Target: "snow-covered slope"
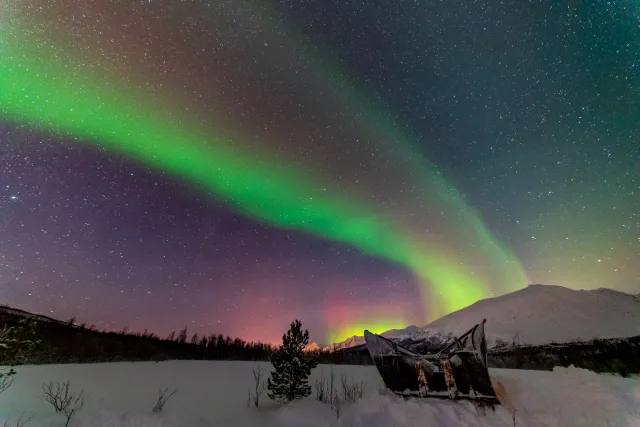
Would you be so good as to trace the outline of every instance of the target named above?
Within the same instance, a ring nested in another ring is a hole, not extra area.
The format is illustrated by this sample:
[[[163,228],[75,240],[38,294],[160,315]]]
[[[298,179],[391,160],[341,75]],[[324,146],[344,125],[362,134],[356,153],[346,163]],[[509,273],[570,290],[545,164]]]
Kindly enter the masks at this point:
[[[313,342],[309,344],[304,348],[304,351],[309,352],[321,351],[323,347],[324,346],[322,346],[315,342]]]
[[[343,341],[330,345],[322,347],[322,351],[336,351],[350,348],[365,344],[364,336],[353,336]],[[387,338],[395,338],[400,336],[404,336],[415,333],[421,330],[421,328],[411,325],[404,329],[394,329],[381,333],[381,335]],[[307,347],[311,346],[316,343],[312,343]]]
[[[463,333],[482,319],[487,319],[486,332],[489,347],[494,346],[499,339],[507,343],[530,344],[534,345],[556,342],[582,341],[597,338],[620,338],[640,335],[640,297],[610,289],[586,290],[573,290],[565,287],[545,285],[530,285],[523,289],[498,297],[481,300],[465,308],[447,315],[421,328],[411,326],[406,329],[390,331],[382,335],[401,340],[407,339],[419,341]],[[360,344],[359,336],[337,345],[338,349]]]
[[[354,336],[349,338],[342,342],[327,346],[322,349],[325,351],[336,351],[348,348],[355,347],[366,343],[363,336]]]
[[[488,319],[485,329],[490,346],[498,339],[511,343],[515,341],[521,344],[543,344],[551,342],[582,341],[597,338],[620,338],[640,335],[640,301],[633,295],[608,289],[588,290],[574,290],[559,286],[531,285],[524,289],[498,297],[481,300],[470,306],[445,316],[429,324],[417,332],[406,334],[416,339],[436,333],[445,334],[460,334],[482,319]]]
[[[402,329],[393,329],[385,332],[381,334],[383,336],[387,338],[395,338],[397,337],[415,333],[421,330],[422,329],[416,326],[412,325],[406,328]]]
[[[0,315],[6,314],[7,315],[18,317],[18,318],[31,319],[35,320],[39,322],[64,324],[65,322],[42,315],[30,313],[22,310],[5,305],[0,305]]]

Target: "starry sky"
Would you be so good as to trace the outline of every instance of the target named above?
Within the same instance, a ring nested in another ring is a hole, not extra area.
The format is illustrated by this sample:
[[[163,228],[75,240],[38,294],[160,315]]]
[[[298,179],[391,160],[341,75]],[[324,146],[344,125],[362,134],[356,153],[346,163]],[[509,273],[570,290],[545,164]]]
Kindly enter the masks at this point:
[[[378,332],[426,322],[483,298],[510,292],[536,282],[581,289],[604,287],[640,293],[639,173],[640,155],[640,10],[637,2],[382,1],[209,1],[5,0],[0,7],[0,303],[62,319],[71,318],[107,329],[150,330],[162,335],[186,325],[191,333],[218,333],[275,343],[292,320],[299,317],[315,342],[330,343],[362,332],[365,327]]]

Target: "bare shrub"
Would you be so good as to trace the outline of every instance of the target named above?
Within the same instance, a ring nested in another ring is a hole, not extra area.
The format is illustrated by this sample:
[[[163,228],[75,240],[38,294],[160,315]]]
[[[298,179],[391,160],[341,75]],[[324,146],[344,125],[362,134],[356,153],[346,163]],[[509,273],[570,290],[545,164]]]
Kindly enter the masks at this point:
[[[265,381],[265,377],[260,365],[257,366],[257,368],[252,369],[254,381],[254,388],[253,393],[250,389],[248,393],[247,407],[252,400],[257,409],[259,406],[259,400],[261,396],[267,389],[267,382]]]
[[[322,370],[320,378],[315,381],[314,386],[316,400],[329,404],[334,414],[339,420],[343,407],[347,404],[354,403],[363,397],[366,386],[366,382],[357,382],[352,378],[343,373],[340,378],[340,384],[336,384],[336,376],[332,366],[329,374],[326,377]]]
[[[70,381],[67,381],[63,383],[50,381],[52,382],[43,384],[44,399],[53,406],[56,412],[67,412],[67,409],[75,407],[78,411],[84,404],[84,400],[83,389],[78,393],[73,392],[71,388]]]
[[[315,380],[314,385],[314,391],[315,399],[321,402],[326,402],[327,397],[326,396],[326,381],[324,373],[324,370],[321,370],[321,374],[320,379]]]
[[[32,419],[33,415],[30,416],[25,418],[24,414],[22,414],[14,423],[9,416],[3,425],[5,427],[23,427],[27,425]]]
[[[0,372],[0,395],[9,388],[10,388],[13,383],[13,377],[17,372],[11,367],[7,368],[9,369],[3,368]],[[13,343],[10,337],[11,329],[5,325],[0,331],[0,347],[4,350],[10,348]]]
[[[314,385],[315,393],[315,399],[324,403],[332,404],[337,394],[337,390],[335,388],[335,374],[332,366],[329,373],[325,378],[324,370],[321,371],[320,379],[315,381]]]
[[[168,388],[162,389],[161,387],[158,391],[158,399],[155,405],[152,410],[153,413],[158,413],[163,411],[164,407],[169,399],[175,394],[176,394],[178,390],[174,388],[170,393]]]
[[[0,394],[1,394],[9,388],[10,388],[13,383],[14,378],[13,377],[16,373],[16,371],[12,368],[8,368],[10,369],[3,369],[0,373]]]
[[[70,381],[67,381],[63,383],[55,382],[51,382],[43,384],[44,399],[53,406],[56,412],[62,412],[66,417],[65,427],[68,427],[72,419],[75,415],[84,405],[84,393],[81,389],[79,393],[72,392]]]
[[[346,373],[341,374],[341,398],[344,402],[353,403],[359,400],[363,397],[366,386],[366,382],[357,382],[352,378],[347,377]]]
[[[339,419],[345,402],[341,400],[338,394],[336,393],[331,401],[331,409],[333,413],[334,413],[337,419]]]
[[[64,408],[63,412],[66,417],[65,427],[69,426],[71,420],[77,412],[84,406],[84,402],[83,391],[81,391],[78,395],[74,395],[74,396],[69,405]]]

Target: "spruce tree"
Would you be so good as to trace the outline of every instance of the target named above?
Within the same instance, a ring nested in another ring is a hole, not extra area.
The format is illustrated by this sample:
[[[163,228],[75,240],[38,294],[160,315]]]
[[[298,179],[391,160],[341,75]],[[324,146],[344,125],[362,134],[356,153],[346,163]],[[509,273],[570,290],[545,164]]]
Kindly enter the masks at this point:
[[[282,346],[277,349],[272,356],[271,362],[275,370],[271,372],[271,378],[268,378],[268,395],[271,399],[284,402],[309,396],[311,393],[311,387],[308,383],[308,377],[312,369],[317,366],[317,361],[309,355],[305,354],[304,349],[308,344],[309,340],[309,335],[308,330],[302,331],[302,324],[299,320],[295,320],[290,326],[290,328],[283,336],[283,341]]]

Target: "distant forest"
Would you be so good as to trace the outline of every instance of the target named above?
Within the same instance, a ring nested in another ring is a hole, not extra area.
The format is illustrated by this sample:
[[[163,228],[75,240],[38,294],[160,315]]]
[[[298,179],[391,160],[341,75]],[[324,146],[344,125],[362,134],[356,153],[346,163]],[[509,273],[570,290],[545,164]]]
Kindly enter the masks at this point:
[[[488,352],[488,363],[490,367],[501,368],[541,370],[552,370],[556,366],[568,367],[570,365],[600,373],[605,372],[618,374],[624,377],[634,374],[640,374],[640,336],[625,338],[598,339],[581,342],[561,343],[552,343],[544,345],[493,349]]]
[[[118,332],[98,330],[94,327],[76,323],[75,318],[70,319],[66,322],[0,305],[0,326],[17,326],[26,319],[35,323],[33,330],[36,336],[24,338],[37,341],[21,359],[21,363],[34,364],[94,363],[103,362],[136,361],[193,360],[223,360],[268,361],[275,348],[271,345],[258,342],[248,342],[239,338],[234,338],[220,334],[200,335],[196,333],[190,334],[186,327],[163,338],[147,331],[134,333],[125,328]],[[358,359],[338,352],[315,352],[316,356],[321,363],[359,363]],[[9,360],[0,360],[0,364],[9,364]]]
[[[196,334],[189,335],[187,327],[164,338],[146,331],[137,333],[129,332],[126,328],[118,332],[97,331],[94,327],[78,324],[72,319],[65,322],[7,307],[0,306],[0,326],[17,326],[26,319],[35,322],[34,328],[24,328],[25,333],[36,334],[23,339],[38,341],[21,355],[18,363],[39,364],[89,363],[127,361],[202,360],[224,360],[267,361],[275,349],[272,345],[247,341],[218,334],[203,336]],[[505,345],[488,350],[488,367],[518,369],[551,370],[556,366],[574,366],[598,372],[610,372],[625,376],[640,373],[640,336],[620,339],[601,339],[582,342],[528,346]],[[372,365],[372,360],[365,346],[361,346],[334,351],[314,351],[318,363]],[[436,353],[442,346],[442,342],[428,342],[421,341],[413,343],[403,342],[400,344],[420,353]],[[15,364],[15,360],[5,360],[0,351],[0,364]]]

